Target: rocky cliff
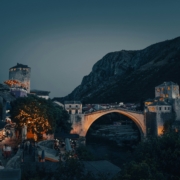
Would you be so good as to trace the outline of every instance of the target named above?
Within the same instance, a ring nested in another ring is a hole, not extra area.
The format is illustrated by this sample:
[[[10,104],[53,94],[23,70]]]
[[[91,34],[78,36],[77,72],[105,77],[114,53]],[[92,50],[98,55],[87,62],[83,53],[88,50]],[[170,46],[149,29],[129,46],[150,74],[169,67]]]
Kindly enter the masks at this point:
[[[180,86],[180,37],[173,39],[158,43],[150,46],[142,50],[133,51],[129,51],[123,50],[116,52],[112,52],[107,54],[93,66],[91,73],[83,78],[81,84],[77,87],[67,96],[59,99],[61,102],[65,100],[80,100],[85,103],[90,103],[121,102],[119,101],[128,102],[137,102],[141,100],[141,99],[152,98],[154,97],[154,87],[161,83],[165,81],[172,81],[178,83]]]

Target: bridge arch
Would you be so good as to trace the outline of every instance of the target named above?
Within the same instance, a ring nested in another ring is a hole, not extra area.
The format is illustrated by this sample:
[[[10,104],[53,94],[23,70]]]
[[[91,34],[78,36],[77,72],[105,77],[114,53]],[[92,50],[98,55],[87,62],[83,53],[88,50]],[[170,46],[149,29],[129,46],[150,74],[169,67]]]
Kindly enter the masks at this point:
[[[143,139],[146,135],[146,129],[145,125],[144,114],[130,111],[117,109],[114,109],[110,110],[105,110],[94,112],[90,114],[88,114],[84,116],[84,120],[82,125],[82,129],[80,133],[79,134],[80,136],[85,137],[87,133],[87,132],[92,124],[99,118],[107,114],[116,112],[117,113],[124,115],[130,118],[137,126],[141,134],[141,139]]]

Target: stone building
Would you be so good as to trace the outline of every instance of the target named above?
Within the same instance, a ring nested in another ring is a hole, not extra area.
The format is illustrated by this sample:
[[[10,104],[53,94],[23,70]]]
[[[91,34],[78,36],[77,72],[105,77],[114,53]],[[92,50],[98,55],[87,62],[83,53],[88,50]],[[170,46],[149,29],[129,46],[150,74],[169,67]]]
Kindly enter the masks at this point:
[[[21,97],[27,97],[27,90],[26,90],[22,88],[10,88],[11,95],[12,93],[16,98]]]
[[[174,99],[179,97],[179,88],[178,84],[174,83],[170,81],[171,82],[165,82],[162,84],[156,87],[155,88],[155,97],[161,97],[170,99]]]
[[[12,80],[17,80],[24,84],[28,93],[30,92],[30,82],[31,68],[26,65],[21,64],[17,63],[17,65],[10,68],[9,71],[9,79]]]
[[[162,134],[163,127],[165,122],[170,120],[174,120],[177,125],[178,120],[180,123],[180,103],[179,88],[178,84],[171,82],[164,82],[164,83],[160,85],[155,87],[155,98],[153,99],[149,99],[145,101],[145,111],[146,119],[147,135],[158,135]]]
[[[82,103],[79,101],[65,101],[64,104],[65,110],[68,111],[69,114],[82,114]]]

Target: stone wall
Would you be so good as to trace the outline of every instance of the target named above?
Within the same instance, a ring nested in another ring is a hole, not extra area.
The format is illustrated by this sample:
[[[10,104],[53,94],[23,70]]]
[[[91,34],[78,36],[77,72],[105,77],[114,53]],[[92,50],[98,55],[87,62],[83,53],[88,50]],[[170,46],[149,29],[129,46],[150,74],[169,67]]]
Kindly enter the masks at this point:
[[[80,134],[80,133],[82,130],[82,124],[84,120],[84,114],[70,114],[70,119],[72,124],[73,130],[72,129],[71,134]]]
[[[172,119],[172,115],[174,114],[170,113],[167,113],[161,112],[163,113],[157,113],[156,115],[157,129],[157,135],[159,135],[163,134],[164,123],[167,121]]]
[[[9,79],[15,79],[20,81],[26,85],[28,89],[27,90],[29,93],[30,91],[30,79],[31,69],[29,68],[25,68],[27,70],[23,70],[24,68],[16,68],[12,71],[11,69],[9,72]]]
[[[180,98],[176,99],[174,99],[173,104],[173,108],[176,115],[176,120],[179,121],[180,121]]]
[[[157,130],[156,117],[156,113],[154,112],[148,112],[145,114],[146,118],[146,125],[147,137],[150,136],[156,136],[157,134]]]

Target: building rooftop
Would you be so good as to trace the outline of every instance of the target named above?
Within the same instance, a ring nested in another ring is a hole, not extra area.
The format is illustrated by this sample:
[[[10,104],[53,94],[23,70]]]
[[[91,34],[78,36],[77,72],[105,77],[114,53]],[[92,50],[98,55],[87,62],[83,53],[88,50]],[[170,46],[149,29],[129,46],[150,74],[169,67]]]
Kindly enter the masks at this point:
[[[158,102],[154,102],[148,106],[154,106],[159,105],[157,106],[161,105],[159,106],[163,105],[162,106],[164,105],[169,106],[167,105],[171,106],[172,105],[164,101],[156,101]]]
[[[35,90],[30,90],[31,95],[32,94],[41,95],[47,95],[45,96],[49,95],[50,91],[40,90],[33,89]]]
[[[9,86],[2,84],[0,84],[0,91],[10,91],[10,90]]]
[[[165,82],[155,87],[161,87],[173,85],[178,85],[178,84],[171,81],[167,82]]]
[[[144,101],[145,102],[153,102],[154,100],[155,99],[150,99],[150,98]]]
[[[17,65],[10,68],[10,69],[15,68],[31,68],[27,66],[29,65],[25,65],[18,63],[17,64]]]
[[[93,174],[97,177],[99,177],[100,174],[105,174],[107,175],[109,179],[113,177],[122,170],[117,166],[106,160],[101,160],[99,161],[82,161],[85,167],[85,170],[92,172],[92,174]]]
[[[83,104],[79,101],[65,101],[64,104]]]

